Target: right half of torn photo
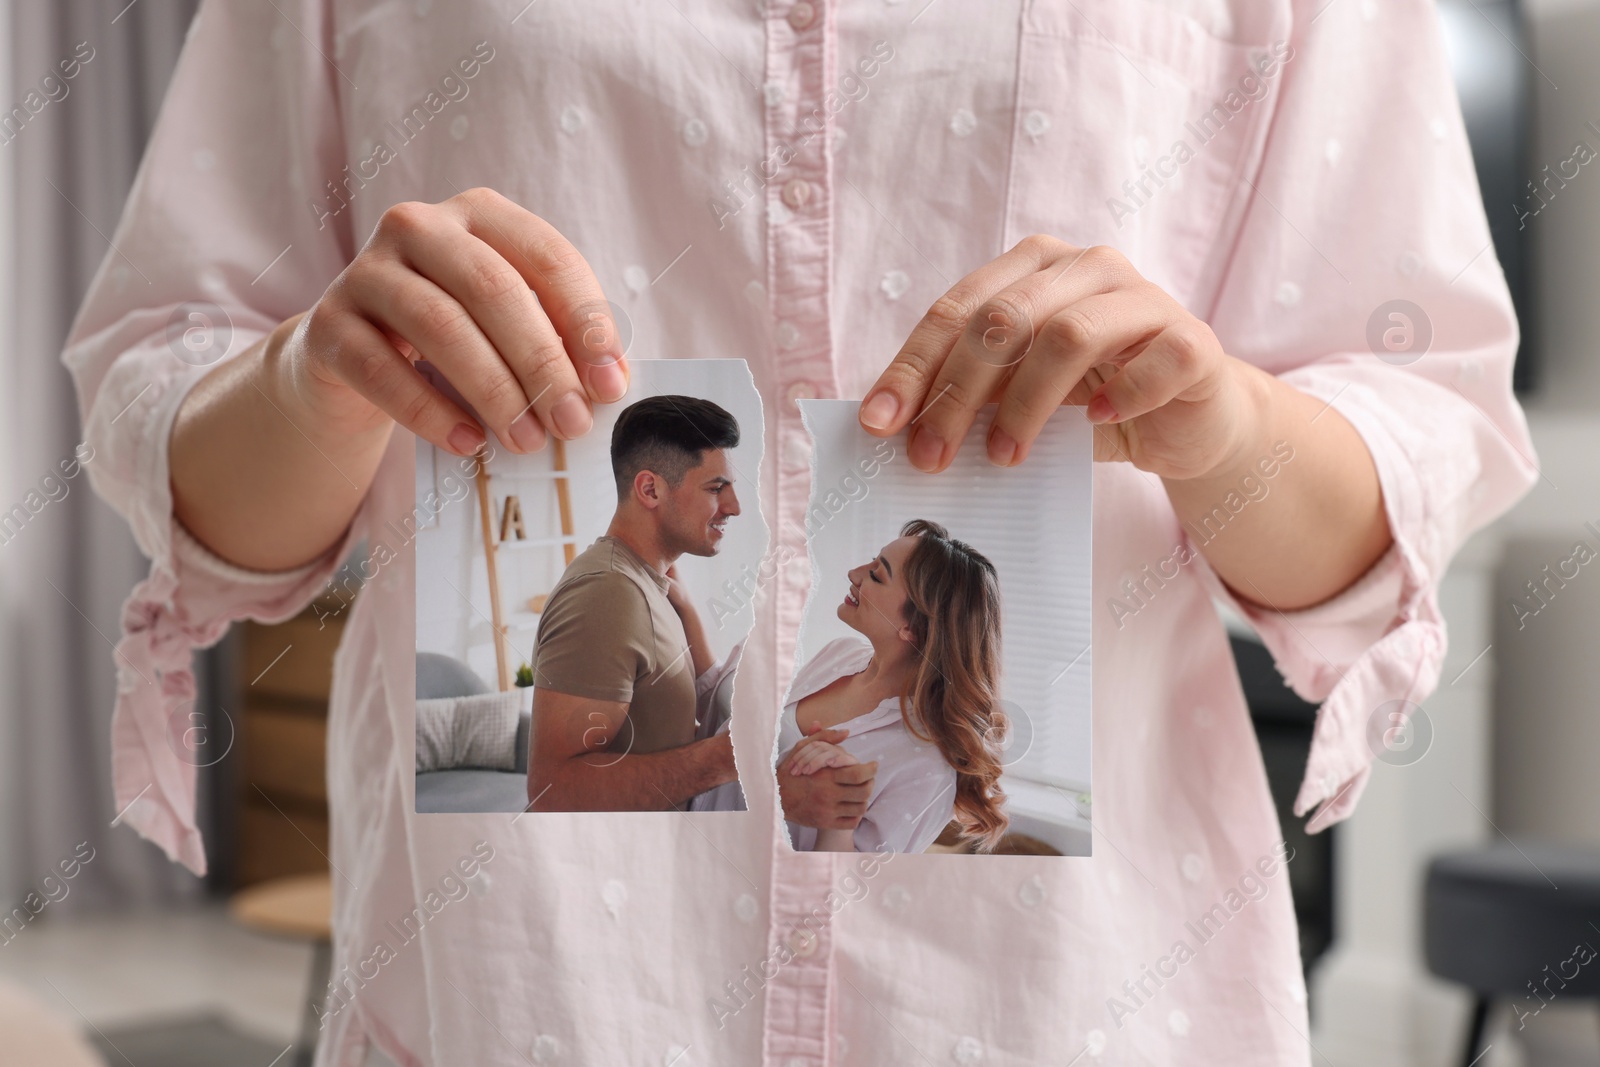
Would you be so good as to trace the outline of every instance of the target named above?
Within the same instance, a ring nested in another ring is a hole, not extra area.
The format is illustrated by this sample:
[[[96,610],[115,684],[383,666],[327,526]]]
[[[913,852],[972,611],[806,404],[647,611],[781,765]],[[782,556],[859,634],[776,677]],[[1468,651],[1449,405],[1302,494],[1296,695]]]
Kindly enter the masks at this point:
[[[793,679],[780,711],[775,772],[782,776],[825,774],[857,764],[876,764],[867,811],[853,830],[787,825],[795,850],[1087,856],[1091,854],[1091,581],[1092,429],[1077,408],[1061,409],[1042,431],[1027,465],[996,469],[981,448],[994,408],[984,408],[951,467],[935,476],[918,471],[904,457],[904,436],[877,439],[860,428],[854,400],[809,400],[799,404],[814,447],[806,531],[813,580],[798,639]]]

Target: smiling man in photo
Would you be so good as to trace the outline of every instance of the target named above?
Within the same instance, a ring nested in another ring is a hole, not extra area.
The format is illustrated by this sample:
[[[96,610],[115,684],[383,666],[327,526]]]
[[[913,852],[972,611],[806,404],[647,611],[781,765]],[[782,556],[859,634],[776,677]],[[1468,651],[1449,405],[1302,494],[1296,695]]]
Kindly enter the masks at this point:
[[[693,795],[737,778],[728,733],[696,741],[697,679],[714,664],[696,611],[675,580],[672,564],[683,554],[710,557],[718,553],[728,519],[741,514],[728,452],[739,444],[739,424],[729,412],[706,399],[663,394],[636,402],[621,412],[613,431],[610,451],[619,502],[606,533],[572,561],[542,611],[533,660],[535,685],[530,743],[528,793],[531,810],[657,810],[682,807]]]

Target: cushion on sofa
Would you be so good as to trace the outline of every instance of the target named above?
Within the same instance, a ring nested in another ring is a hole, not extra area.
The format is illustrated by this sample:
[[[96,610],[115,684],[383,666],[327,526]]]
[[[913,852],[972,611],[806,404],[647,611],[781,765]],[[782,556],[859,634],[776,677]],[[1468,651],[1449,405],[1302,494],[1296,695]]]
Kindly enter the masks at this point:
[[[420,772],[472,768],[507,771],[516,771],[521,698],[517,690],[418,700],[416,715],[416,770]]]

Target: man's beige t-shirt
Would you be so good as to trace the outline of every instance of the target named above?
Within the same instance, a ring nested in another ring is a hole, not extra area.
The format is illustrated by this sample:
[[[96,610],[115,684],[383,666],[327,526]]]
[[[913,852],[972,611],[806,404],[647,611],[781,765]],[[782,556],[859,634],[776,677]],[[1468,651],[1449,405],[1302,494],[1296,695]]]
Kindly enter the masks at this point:
[[[648,753],[689,744],[695,737],[696,692],[693,665],[682,623],[667,597],[668,579],[617,538],[602,536],[571,563],[549,598],[540,619],[533,660],[534,686],[581,697],[630,704],[627,721],[614,738],[611,751]]]

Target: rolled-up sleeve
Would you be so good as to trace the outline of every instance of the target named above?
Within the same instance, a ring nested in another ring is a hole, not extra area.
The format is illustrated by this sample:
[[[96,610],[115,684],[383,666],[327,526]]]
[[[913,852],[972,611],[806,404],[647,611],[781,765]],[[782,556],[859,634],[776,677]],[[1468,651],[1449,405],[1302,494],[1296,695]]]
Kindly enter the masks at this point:
[[[191,651],[217,643],[235,618],[279,621],[305,608],[364,534],[364,507],[338,544],[303,567],[269,574],[236,567],[203,547],[173,518],[167,444],[176,411],[190,388],[221,360],[236,357],[283,320],[311,306],[352,255],[351,236],[338,217],[319,216],[312,206],[345,164],[338,120],[336,72],[325,5],[314,0],[245,6],[207,0],[192,26],[121,219],[70,332],[61,359],[73,376],[90,457],[86,467],[93,489],[126,519],[152,568],[124,603],[115,659],[119,688],[112,726],[114,796],[118,817],[197,874],[205,872],[204,846],[195,823],[196,761],[184,744],[195,689]]]
[[[1353,425],[1372,454],[1394,543],[1370,570],[1332,600],[1285,613],[1238,598],[1199,555],[1196,570],[1211,592],[1251,622],[1294,691],[1321,706],[1296,809],[1316,832],[1351,813],[1372,769],[1368,722],[1386,704],[1399,700],[1421,704],[1437,687],[1447,639],[1437,597],[1439,582],[1453,555],[1470,534],[1509,509],[1537,480],[1537,459],[1510,381],[1519,332],[1507,286],[1494,253],[1435,7],[1426,0],[1398,0],[1380,5],[1317,2],[1294,4],[1293,54],[1283,67],[1271,122],[1255,174],[1241,176],[1250,204],[1210,321],[1228,353],[1275,371],[1282,380],[1321,400]]]

